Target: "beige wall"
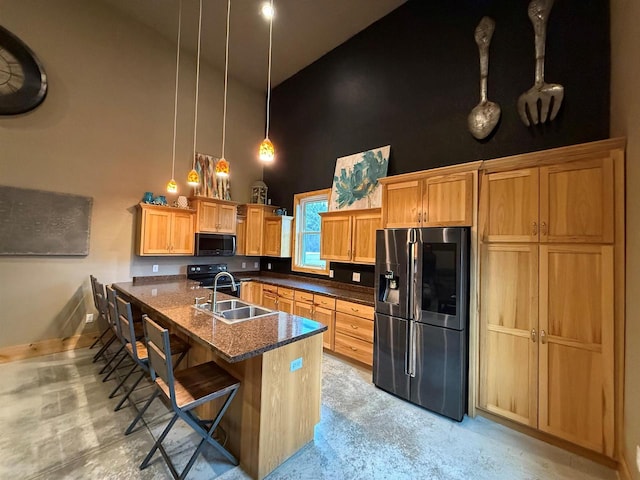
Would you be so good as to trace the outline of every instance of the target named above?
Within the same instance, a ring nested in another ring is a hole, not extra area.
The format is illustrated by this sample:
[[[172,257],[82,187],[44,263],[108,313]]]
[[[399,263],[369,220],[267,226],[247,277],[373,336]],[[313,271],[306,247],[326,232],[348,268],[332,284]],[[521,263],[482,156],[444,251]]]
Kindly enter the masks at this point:
[[[626,176],[627,186],[626,223],[627,233],[626,272],[626,350],[625,409],[624,417],[625,431],[625,445],[624,454],[633,479],[640,480],[640,474],[636,465],[636,445],[640,445],[640,337],[640,298],[638,294],[638,285],[640,285],[640,228],[640,95],[638,79],[640,75],[640,64],[637,57],[640,52],[640,29],[637,24],[640,17],[640,3],[634,0],[611,0],[612,39],[611,130],[612,136],[627,135]]]
[[[146,190],[162,194],[171,173],[171,161],[175,60],[175,45],[147,28],[128,19],[99,2],[82,0],[0,0],[0,23],[26,42],[43,62],[49,81],[49,94],[42,105],[28,114],[0,118],[0,184],[92,196],[94,200],[91,227],[90,254],[86,257],[0,257],[0,347],[71,335],[84,329],[84,313],[91,308],[89,277],[90,272],[105,282],[126,281],[134,275],[151,274],[151,264],[160,264],[159,274],[179,273],[187,263],[196,263],[193,258],[141,258],[133,255],[135,207]],[[231,191],[233,200],[248,202],[250,183],[263,176],[255,151],[264,134],[264,94],[232,81],[229,86],[226,157],[231,163]],[[183,51],[181,66],[176,176],[181,194],[189,194],[185,180],[192,156],[195,75],[195,60]],[[197,150],[219,156],[221,140],[222,73],[206,66],[202,66]],[[234,266],[241,259],[230,260]]]

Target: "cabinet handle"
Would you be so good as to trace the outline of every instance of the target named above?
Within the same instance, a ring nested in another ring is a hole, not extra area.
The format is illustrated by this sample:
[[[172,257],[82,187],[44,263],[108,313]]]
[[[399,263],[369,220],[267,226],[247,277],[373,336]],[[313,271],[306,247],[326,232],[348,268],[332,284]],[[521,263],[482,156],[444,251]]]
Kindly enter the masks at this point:
[[[536,222],[534,221],[532,225],[533,225],[533,232],[532,230],[533,236],[537,236],[538,232],[538,227]]]
[[[422,212],[419,212],[418,215],[417,220],[419,224],[421,222]]]
[[[540,335],[540,341],[542,344],[546,344],[547,343],[546,332],[543,330],[541,330]]]
[[[536,340],[537,334],[535,329],[532,329],[531,334],[531,339],[533,343],[536,343]]]
[[[352,328],[357,330],[358,328],[358,326],[356,325],[351,324],[351,326]]]
[[[359,309],[352,307],[351,306],[352,311],[357,312],[359,311]]]
[[[352,346],[350,346],[351,350],[355,352],[357,351],[357,348]]]
[[[541,232],[543,235],[547,235],[547,226],[545,222],[543,221],[541,224]]]

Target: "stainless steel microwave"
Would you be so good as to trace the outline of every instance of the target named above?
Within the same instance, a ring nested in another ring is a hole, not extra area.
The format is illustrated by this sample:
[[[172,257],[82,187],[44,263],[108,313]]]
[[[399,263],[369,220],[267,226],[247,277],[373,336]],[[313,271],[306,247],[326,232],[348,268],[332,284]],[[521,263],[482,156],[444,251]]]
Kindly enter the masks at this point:
[[[199,233],[195,233],[195,256],[231,256],[235,255],[236,249],[236,236],[227,234]]]

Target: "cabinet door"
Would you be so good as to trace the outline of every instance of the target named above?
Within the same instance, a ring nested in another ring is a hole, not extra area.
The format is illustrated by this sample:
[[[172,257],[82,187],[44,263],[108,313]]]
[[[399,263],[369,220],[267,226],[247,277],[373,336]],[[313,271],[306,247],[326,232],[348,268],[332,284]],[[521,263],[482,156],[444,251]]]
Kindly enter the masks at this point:
[[[305,302],[299,301],[294,301],[294,309],[293,314],[310,319],[313,319],[313,304]]]
[[[263,289],[262,300],[262,305],[266,308],[273,310],[278,310],[278,296],[274,293]]]
[[[335,311],[329,309],[316,306],[314,309],[313,319],[318,322],[327,325],[328,329],[323,334],[323,347],[330,350],[334,350],[334,342],[335,320]]]
[[[381,214],[379,213],[362,213],[354,214],[352,222],[353,233],[352,242],[352,258],[355,263],[370,264],[375,264],[376,244],[376,230],[381,228]]]
[[[282,221],[282,217],[267,217],[264,219],[263,240],[263,255],[268,256],[280,256],[281,250],[281,241]]]
[[[556,242],[609,243],[613,242],[614,217],[613,160],[609,157],[600,159],[572,162],[540,168],[540,242]]]
[[[485,215],[483,229],[484,239],[491,242],[524,242],[537,241],[539,229],[538,220],[538,168],[487,174],[483,176],[482,189],[482,210]]]
[[[246,217],[242,217],[238,216],[237,218],[236,235],[236,255],[246,255]]]
[[[613,301],[613,247],[594,245],[540,245],[540,325],[539,429],[590,449],[612,456],[614,444],[614,413],[613,390],[614,386],[613,325],[614,314]]]
[[[197,205],[198,215],[198,225],[197,227],[199,232],[217,232],[218,214],[219,206],[218,204],[199,200]]]
[[[194,218],[194,214],[185,212],[172,213],[173,218],[172,225],[172,239],[171,254],[179,254],[192,255],[194,252],[195,241]]]
[[[320,258],[326,260],[349,262],[351,259],[352,216],[345,214],[321,215],[321,235]]]
[[[471,226],[473,221],[472,216],[473,173],[459,174],[430,178],[423,181],[422,196],[422,209],[423,215],[422,226]]]
[[[218,204],[217,221],[217,232],[223,233],[236,234],[236,225],[237,207],[234,205]]]
[[[260,256],[262,252],[263,226],[264,212],[262,208],[247,207],[246,244],[246,248],[245,255],[254,256]]]
[[[250,303],[257,303],[253,298],[253,293],[254,289],[253,289],[255,282],[250,281],[248,282],[242,282],[240,290],[240,299]]]
[[[278,310],[287,313],[293,314],[294,312],[294,300],[292,299],[282,297],[278,297]]]
[[[402,228],[419,226],[421,218],[421,182],[417,180],[412,181],[402,182],[388,184],[384,186],[383,199],[383,228]]]
[[[148,255],[169,254],[171,246],[171,228],[172,216],[170,211],[156,211],[149,209],[142,212],[141,254]]]
[[[479,406],[493,413],[533,427],[537,427],[538,335],[537,327],[538,315],[538,246],[534,244],[503,244],[499,245],[484,245],[482,249],[481,268],[480,302],[481,308]]]

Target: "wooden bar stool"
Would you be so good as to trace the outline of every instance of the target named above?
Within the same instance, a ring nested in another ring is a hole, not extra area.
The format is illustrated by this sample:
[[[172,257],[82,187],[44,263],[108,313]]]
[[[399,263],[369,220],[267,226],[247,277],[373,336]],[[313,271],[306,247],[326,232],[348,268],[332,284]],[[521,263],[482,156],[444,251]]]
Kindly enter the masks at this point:
[[[98,302],[96,296],[98,290],[96,287],[95,282],[97,282],[97,278],[90,274],[90,281],[92,290],[92,294],[94,305],[97,311],[99,316],[101,316],[101,310]],[[111,330],[108,324],[107,326],[90,346],[89,349],[93,349],[102,339],[105,335],[111,331]],[[94,362],[96,361],[94,358]]]
[[[103,284],[98,281],[95,277],[90,276],[94,300],[94,304],[98,312],[99,317],[107,323],[107,328],[102,333],[98,339],[102,338],[107,333],[111,333],[111,334],[93,358],[94,363],[103,356],[109,362],[110,359],[106,356],[108,349],[116,339],[116,337],[111,326],[106,309],[105,292]]]
[[[238,460],[213,438],[213,434],[240,386],[241,382],[213,362],[209,362],[174,372],[168,331],[157,324],[147,316],[143,314],[143,321],[147,342],[152,377],[158,389],[166,399],[170,401],[175,414],[156,442],[140,466],[140,470],[146,468],[158,448],[175,478],[184,479],[193,465],[198,455],[206,443],[210,444],[234,465],[238,465]],[[161,444],[179,417],[194,429],[203,438],[181,473],[179,474]],[[194,408],[212,400],[227,395],[226,399],[213,420],[202,420],[193,412]]]
[[[118,411],[124,404],[131,394],[142,380],[146,374],[150,374],[149,362],[147,345],[142,341],[140,341],[136,329],[137,324],[134,324],[131,304],[119,296],[114,296],[116,301],[117,321],[127,353],[134,362],[134,366],[131,371],[127,374],[127,378],[137,368],[141,369],[141,373],[116,406],[113,411]],[[169,342],[170,354],[179,355],[175,364],[176,368],[185,356],[189,349],[189,345],[174,335],[169,335]],[[131,433],[152,402],[159,394],[158,390],[154,389],[152,393],[125,432],[125,434]],[[112,393],[114,394],[124,383],[124,379]]]

